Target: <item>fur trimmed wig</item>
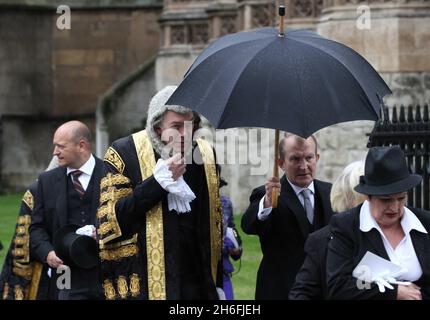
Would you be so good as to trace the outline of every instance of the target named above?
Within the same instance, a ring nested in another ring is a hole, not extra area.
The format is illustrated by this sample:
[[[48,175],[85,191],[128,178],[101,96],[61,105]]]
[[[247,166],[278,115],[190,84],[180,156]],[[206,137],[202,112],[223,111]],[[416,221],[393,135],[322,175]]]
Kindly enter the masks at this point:
[[[146,128],[153,147],[157,153],[161,156],[163,155],[163,149],[165,145],[161,140],[157,133],[155,129],[161,121],[164,114],[168,111],[172,111],[179,114],[185,114],[193,111],[188,108],[182,106],[176,105],[166,105],[166,103],[170,97],[177,88],[177,86],[167,86],[158,92],[151,100],[149,105],[147,119]]]

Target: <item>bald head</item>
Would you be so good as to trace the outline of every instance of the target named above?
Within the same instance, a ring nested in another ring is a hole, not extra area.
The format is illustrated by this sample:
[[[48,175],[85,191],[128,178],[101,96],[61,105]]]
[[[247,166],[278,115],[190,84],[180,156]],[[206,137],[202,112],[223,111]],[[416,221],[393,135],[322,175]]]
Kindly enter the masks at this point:
[[[91,134],[89,129],[86,125],[79,121],[74,120],[65,123],[56,130],[53,141],[54,147],[53,155],[57,156],[59,161],[59,166],[67,166],[76,169],[80,168],[89,158],[92,152],[91,143]]]
[[[62,132],[68,135],[70,135],[70,138],[74,140],[77,144],[81,139],[86,140],[87,144],[91,146],[91,133],[88,127],[83,123],[79,121],[74,120],[65,123],[60,126],[56,131],[56,133],[58,132]]]

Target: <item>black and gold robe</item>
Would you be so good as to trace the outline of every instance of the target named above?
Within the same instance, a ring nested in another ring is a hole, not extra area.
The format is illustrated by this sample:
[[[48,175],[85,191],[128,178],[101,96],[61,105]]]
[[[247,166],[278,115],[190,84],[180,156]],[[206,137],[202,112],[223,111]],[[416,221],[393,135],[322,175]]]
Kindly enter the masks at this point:
[[[188,164],[184,179],[196,195],[196,199],[191,202],[191,213],[178,214],[168,210],[167,193],[158,183],[152,175],[158,156],[154,151],[145,130],[114,142],[105,155],[107,172],[101,182],[100,206],[97,214],[98,220],[97,232],[99,237],[100,255],[102,262],[103,285],[106,299],[181,299],[181,270],[177,267],[182,263],[195,265],[201,275],[202,299],[217,299],[216,286],[221,287],[222,277],[221,263],[222,217],[219,195],[219,181],[217,175],[213,150],[209,144],[202,140],[197,141],[196,154],[202,158],[204,164]],[[187,219],[194,219],[195,227],[193,235],[196,244],[189,243],[192,253],[179,245],[183,236],[190,236],[183,228],[188,224]]]
[[[15,230],[8,252],[3,265],[0,277],[0,298],[4,300],[22,300],[26,299],[33,300],[35,299],[42,300],[50,298],[48,293],[49,287],[49,279],[47,275],[47,266],[31,259],[29,249],[30,238],[29,233],[29,228],[34,205],[34,196],[37,189],[37,182],[34,182],[23,196]]]

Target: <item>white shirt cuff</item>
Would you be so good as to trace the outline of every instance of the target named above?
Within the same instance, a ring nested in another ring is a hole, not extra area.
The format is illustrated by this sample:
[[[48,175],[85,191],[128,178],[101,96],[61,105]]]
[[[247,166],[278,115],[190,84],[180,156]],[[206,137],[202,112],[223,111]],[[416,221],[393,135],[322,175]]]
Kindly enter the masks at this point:
[[[272,207],[264,208],[264,204],[265,196],[263,196],[263,197],[260,201],[259,206],[259,210],[257,216],[258,220],[262,221],[266,220],[269,216],[272,210]]]

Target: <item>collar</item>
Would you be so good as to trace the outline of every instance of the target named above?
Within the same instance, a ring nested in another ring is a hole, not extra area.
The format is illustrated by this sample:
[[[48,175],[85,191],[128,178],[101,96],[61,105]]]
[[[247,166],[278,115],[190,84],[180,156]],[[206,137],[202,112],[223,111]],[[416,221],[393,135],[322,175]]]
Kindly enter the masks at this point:
[[[314,182],[313,180],[307,188],[300,187],[294,184],[287,178],[288,183],[290,184],[297,196],[298,196],[303,189],[307,189],[311,190],[311,191],[314,196],[315,193]]]
[[[415,229],[416,230],[423,233],[428,233],[420,221],[412,211],[406,207],[404,207],[404,214],[401,220],[401,225],[403,230],[405,234],[409,234],[411,230]],[[382,230],[374,218],[371,214],[368,200],[365,200],[360,210],[360,231],[367,232],[374,228],[378,230],[382,234]]]
[[[67,168],[67,175],[74,171],[79,170],[89,176],[91,176],[95,167],[95,163],[96,164],[94,156],[91,153],[90,157],[80,168],[76,169],[68,167]]]

